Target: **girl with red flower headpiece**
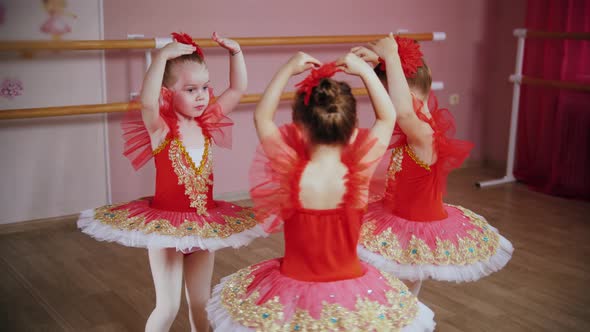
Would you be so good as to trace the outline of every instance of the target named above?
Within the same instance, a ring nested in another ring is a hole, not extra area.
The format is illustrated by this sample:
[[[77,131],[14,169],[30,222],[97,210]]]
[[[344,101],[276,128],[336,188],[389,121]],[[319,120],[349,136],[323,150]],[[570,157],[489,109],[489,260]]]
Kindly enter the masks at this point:
[[[285,254],[282,258],[268,260],[245,268],[225,278],[215,288],[207,309],[211,323],[218,331],[432,331],[434,327],[433,313],[416,299],[401,281],[359,261],[356,249],[363,215],[367,207],[369,182],[377,164],[385,152],[395,124],[395,112],[389,96],[371,67],[351,52],[334,63],[324,65],[309,55],[299,52],[280,68],[267,88],[255,111],[255,126],[261,143],[250,172],[252,197],[256,216],[266,224],[269,231],[284,230]],[[371,129],[357,129],[356,102],[349,85],[329,78],[339,71],[359,76],[367,87],[377,120]],[[278,127],[273,121],[282,92],[290,77],[312,69],[310,75],[300,83],[293,105],[293,123]]]
[[[351,51],[375,66],[375,70],[388,90],[398,115],[397,122],[390,147],[392,151],[386,173],[380,177],[376,175],[371,187],[371,193],[380,198],[369,204],[368,212],[364,217],[359,248],[359,254],[362,259],[407,281],[416,296],[420,290],[421,280],[431,278],[437,280],[461,282],[474,281],[501,269],[510,260],[513,250],[512,244],[482,217],[463,207],[444,204],[442,200],[449,172],[460,166],[471,150],[472,143],[454,138],[454,119],[448,110],[438,108],[436,97],[430,92],[431,74],[422,57],[419,45],[416,41],[391,35],[365,47],[355,47]]]
[[[141,112],[130,111],[123,123],[125,146],[124,154],[130,159],[134,168],[139,169],[153,157],[156,168],[156,195],[126,203],[102,207],[82,212],[77,224],[82,231],[99,240],[114,241],[127,246],[148,248],[149,258],[156,294],[156,306],[146,323],[146,331],[168,331],[180,307],[182,291],[184,288],[189,306],[191,330],[207,331],[208,325],[204,304],[209,299],[215,249],[243,246],[255,238],[267,234],[254,218],[252,211],[226,202],[213,200],[212,144],[230,148],[232,121],[226,116],[238,103],[247,86],[246,68],[243,55],[237,42],[213,34],[213,40],[230,52],[230,86],[216,100],[213,96],[208,71],[202,51],[189,35],[173,33],[174,41],[162,48],[154,58],[146,74],[140,98]]]

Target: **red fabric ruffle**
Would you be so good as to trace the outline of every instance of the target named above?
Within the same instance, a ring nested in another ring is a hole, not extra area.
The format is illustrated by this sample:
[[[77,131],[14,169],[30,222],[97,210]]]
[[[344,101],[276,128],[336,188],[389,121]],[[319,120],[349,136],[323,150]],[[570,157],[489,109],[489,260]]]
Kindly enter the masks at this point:
[[[130,160],[135,170],[137,170],[144,166],[153,156],[151,143],[148,131],[142,119],[140,109],[132,109],[127,112],[122,122],[121,127],[123,131],[124,147],[123,155]],[[195,118],[202,130],[204,135],[211,138],[215,144],[223,148],[231,149],[232,141],[232,130],[233,123],[231,119],[226,116],[212,94],[212,89],[210,89],[210,103],[204,112],[200,116]],[[162,88],[159,100],[160,115],[169,127],[170,132],[169,137],[179,137],[176,115],[174,111],[174,93],[170,90],[166,88]]]
[[[299,199],[299,182],[303,171],[309,159],[308,145],[302,133],[296,125],[290,124],[281,127],[277,136],[273,136],[263,139],[257,150],[255,158],[249,174],[251,186],[250,193],[258,220],[263,221],[272,218],[267,224],[269,232],[278,231],[284,220],[289,218],[297,209],[302,209]],[[356,215],[356,210],[366,208],[368,201],[368,186],[370,177],[377,163],[381,159],[367,160],[367,156],[372,149],[377,148],[377,140],[371,136],[368,129],[359,129],[356,139],[344,148],[341,159],[344,164],[348,167],[349,171],[345,178],[347,190],[339,206],[349,210]]]
[[[413,100],[414,110],[419,119],[429,124],[433,130],[433,151],[436,155],[436,163],[430,166],[437,174],[438,179],[436,189],[446,193],[446,182],[448,174],[453,170],[461,166],[473,147],[473,143],[466,141],[454,138],[456,131],[454,117],[447,108],[439,108],[436,96],[431,92],[428,101],[428,107],[432,118],[429,118],[420,111],[423,106],[423,102],[412,95]],[[389,148],[391,149],[407,145],[407,137],[398,125],[396,125]],[[384,179],[385,175],[380,168],[380,173],[374,177],[377,179]],[[379,190],[372,191],[377,193]]]

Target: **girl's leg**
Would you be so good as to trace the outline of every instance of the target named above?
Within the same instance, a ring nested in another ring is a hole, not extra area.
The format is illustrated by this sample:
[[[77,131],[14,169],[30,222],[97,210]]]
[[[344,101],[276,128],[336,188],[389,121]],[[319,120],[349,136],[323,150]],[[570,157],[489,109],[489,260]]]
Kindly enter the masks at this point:
[[[185,292],[189,309],[189,315],[192,332],[205,332],[209,331],[209,324],[205,308],[211,293],[211,281],[214,263],[214,253],[202,250],[194,252],[185,256],[184,261]]]
[[[406,286],[407,286],[414,296],[418,297],[418,295],[421,289],[422,284],[422,280],[415,281],[403,280],[402,280]]]
[[[150,265],[156,293],[156,305],[147,321],[145,331],[148,332],[154,332],[169,331],[170,328],[178,312],[180,306],[183,272],[183,254],[177,251],[173,248],[148,250]]]

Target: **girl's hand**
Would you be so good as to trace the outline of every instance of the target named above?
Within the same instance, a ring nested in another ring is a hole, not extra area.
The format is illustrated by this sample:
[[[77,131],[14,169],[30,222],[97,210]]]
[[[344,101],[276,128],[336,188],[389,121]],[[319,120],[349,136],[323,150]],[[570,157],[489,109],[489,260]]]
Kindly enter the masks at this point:
[[[289,70],[290,70],[291,75],[296,75],[313,68],[316,68],[322,65],[320,61],[309,55],[303,52],[298,52],[289,59],[289,61],[283,66]]]
[[[231,54],[231,55],[235,55],[241,51],[240,45],[235,41],[231,39],[225,38],[220,37],[215,31],[212,36],[212,40],[214,41],[220,46],[228,50]]]
[[[350,51],[359,57],[363,60],[369,63],[374,67],[379,63],[379,56],[374,52],[365,47],[362,46],[358,46],[353,48]]]
[[[336,61],[336,65],[341,69],[348,74],[360,76],[369,72],[373,71],[372,67],[368,65],[368,63],[364,61],[360,57],[353,53],[348,53]]]
[[[389,55],[395,54],[396,56],[398,53],[398,46],[393,34],[392,32],[388,36],[377,41],[371,42],[368,45],[369,48],[380,57],[384,59]]]
[[[158,55],[160,57],[165,61],[176,58],[180,56],[189,54],[193,53],[196,49],[194,46],[181,43],[177,42],[171,42],[163,47],[160,51]]]

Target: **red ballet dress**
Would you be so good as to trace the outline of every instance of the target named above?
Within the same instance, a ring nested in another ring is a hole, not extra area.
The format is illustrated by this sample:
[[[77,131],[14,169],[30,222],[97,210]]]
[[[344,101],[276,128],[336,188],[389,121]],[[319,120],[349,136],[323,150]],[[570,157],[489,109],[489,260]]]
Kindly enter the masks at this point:
[[[291,124],[282,127],[277,137],[270,137],[263,140],[251,170],[251,194],[257,218],[268,221],[269,230],[277,230],[283,225],[285,244],[285,257],[265,261],[245,268],[225,278],[215,288],[207,309],[211,323],[216,330],[227,331],[430,331],[434,328],[433,313],[410,293],[405,285],[396,278],[359,261],[356,250],[363,215],[367,205],[369,180],[379,158],[373,161],[363,159],[376,145],[377,140],[372,138],[368,130],[360,130],[356,140],[343,149],[341,161],[349,170],[344,179],[346,189],[340,204],[336,208],[322,210],[305,208],[299,198],[299,182],[309,159],[305,140],[297,127]]]
[[[214,250],[226,247],[237,247],[248,244],[253,238],[268,235],[257,222],[251,209],[240,207],[224,201],[213,200],[213,192],[212,143],[228,148],[231,143],[230,129],[233,124],[223,113],[219,104],[212,102],[202,115],[195,119],[206,139],[201,155],[193,156],[186,149],[174,121],[169,123],[170,131],[159,147],[152,151],[149,135],[138,111],[131,111],[123,123],[125,146],[125,153],[137,170],[154,157],[156,169],[156,186],[155,195],[125,203],[105,206],[82,212],[78,224],[82,231],[99,240],[114,241],[130,247],[173,248],[185,252],[201,249],[206,250]],[[170,114],[169,109],[172,105],[173,96],[170,91],[163,89],[160,102],[161,114]]]
[[[442,203],[449,172],[461,165],[473,146],[470,142],[454,139],[454,119],[448,110],[439,108],[435,96],[431,94],[428,102],[431,118],[421,112],[424,103],[414,97],[414,109],[419,119],[429,124],[433,131],[433,147],[436,158],[435,164],[429,165],[418,158],[407,141],[407,137],[398,126],[394,132],[389,164],[384,175],[375,175],[371,189],[372,197],[380,197],[369,205],[362,227],[359,254],[362,259],[402,279],[419,280],[430,278],[448,281],[473,281],[500,269],[510,260],[513,249],[509,241],[502,237],[495,228],[491,227],[484,218],[465,208]]]

